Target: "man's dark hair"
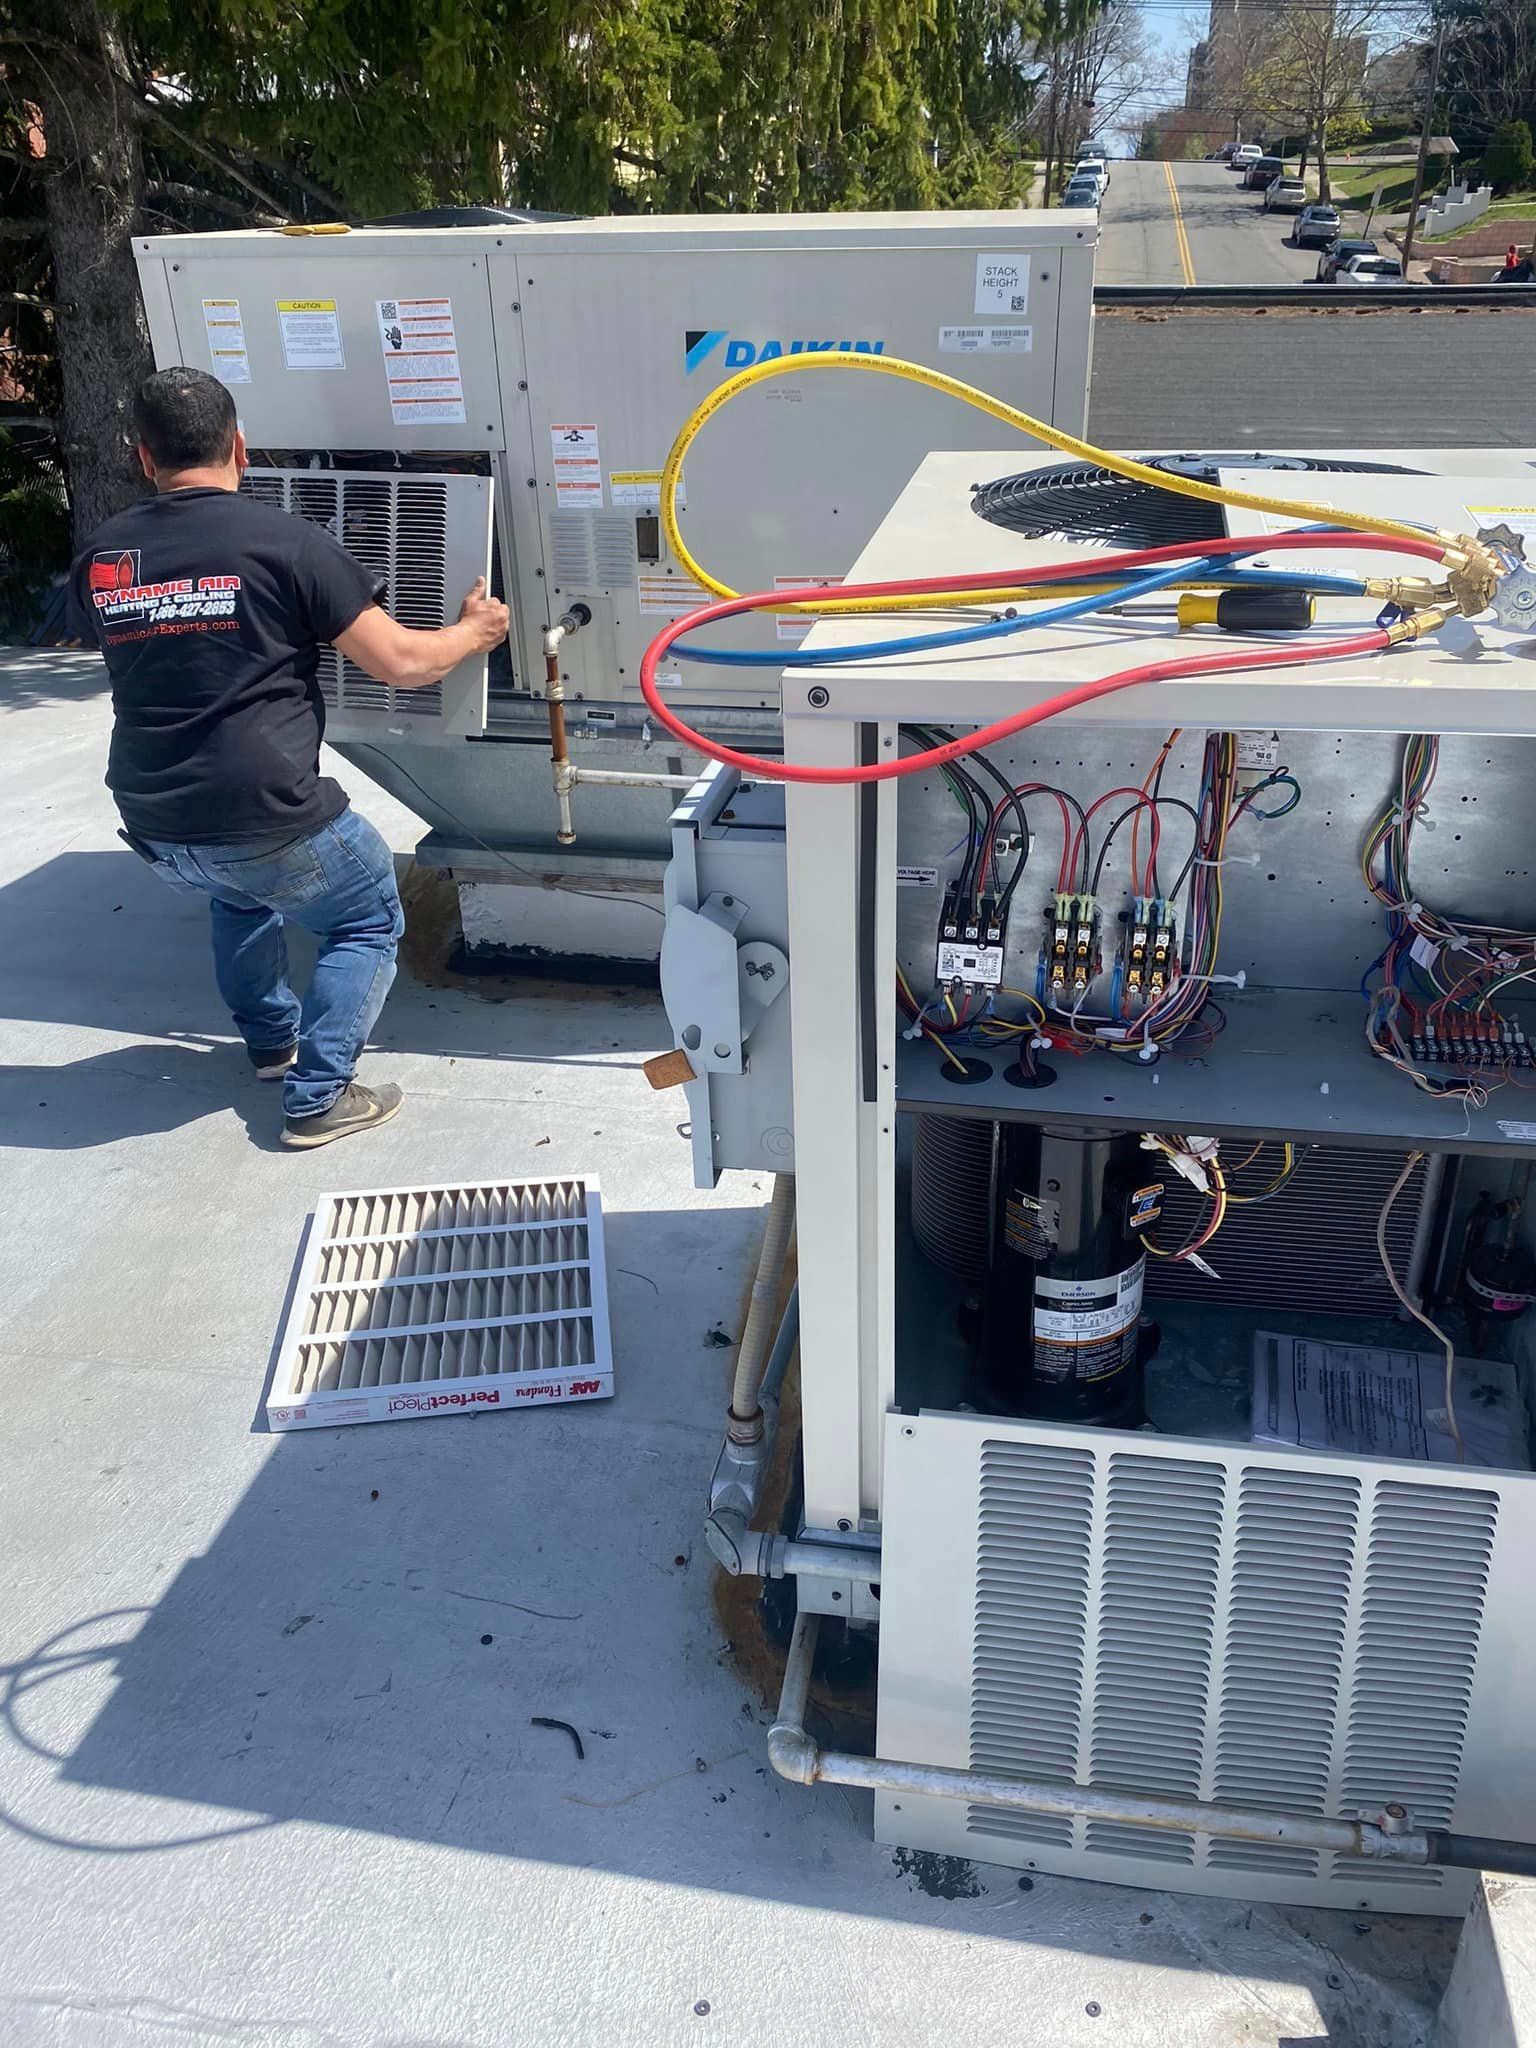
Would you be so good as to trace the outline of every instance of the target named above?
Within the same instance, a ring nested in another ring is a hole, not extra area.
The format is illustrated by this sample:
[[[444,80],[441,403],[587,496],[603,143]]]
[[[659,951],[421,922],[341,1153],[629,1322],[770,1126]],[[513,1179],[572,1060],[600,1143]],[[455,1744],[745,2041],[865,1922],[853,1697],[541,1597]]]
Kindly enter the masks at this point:
[[[176,366],[155,372],[139,386],[133,414],[138,438],[148,450],[157,468],[172,472],[189,469],[215,467],[229,461],[237,425],[235,405],[229,390],[212,375],[192,367]]]

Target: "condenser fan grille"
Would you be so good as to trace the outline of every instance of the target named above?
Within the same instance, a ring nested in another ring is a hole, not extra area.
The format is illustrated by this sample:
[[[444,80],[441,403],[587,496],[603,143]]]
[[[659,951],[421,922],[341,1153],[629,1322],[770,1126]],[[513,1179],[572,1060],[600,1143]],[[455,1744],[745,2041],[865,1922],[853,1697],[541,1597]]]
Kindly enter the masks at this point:
[[[974,489],[971,509],[988,522],[1032,538],[1053,535],[1080,541],[1101,541],[1125,548],[1222,538],[1225,532],[1221,507],[1128,480],[1101,466],[1088,463],[1064,463],[1003,477]],[[1270,468],[1280,471],[1373,474],[1416,474],[1398,465],[1305,456],[1281,456],[1253,453],[1192,453],[1138,458],[1149,466],[1216,484],[1220,468]]]

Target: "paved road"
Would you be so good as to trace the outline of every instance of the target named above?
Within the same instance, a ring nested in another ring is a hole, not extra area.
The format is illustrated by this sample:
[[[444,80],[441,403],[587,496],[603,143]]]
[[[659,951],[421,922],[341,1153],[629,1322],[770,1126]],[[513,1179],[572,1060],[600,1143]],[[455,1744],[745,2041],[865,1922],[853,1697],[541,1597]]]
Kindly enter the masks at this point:
[[[1261,194],[1243,190],[1237,176],[1219,163],[1137,162],[1114,162],[1102,215],[1096,279],[1099,284],[1226,284],[1287,285],[1312,280],[1317,254],[1288,246],[1292,217],[1264,213]]]

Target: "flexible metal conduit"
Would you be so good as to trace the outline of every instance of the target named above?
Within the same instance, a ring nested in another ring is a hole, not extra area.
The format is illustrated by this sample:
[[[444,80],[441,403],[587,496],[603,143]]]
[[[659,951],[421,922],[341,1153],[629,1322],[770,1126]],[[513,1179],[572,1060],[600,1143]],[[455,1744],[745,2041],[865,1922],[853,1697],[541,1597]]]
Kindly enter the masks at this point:
[[[1403,1806],[1389,1802],[1377,1820],[1330,1819],[1092,1789],[1070,1784],[1045,1784],[964,1769],[907,1763],[822,1749],[806,1731],[805,1720],[820,1616],[802,1613],[796,1620],[777,1715],[768,1735],[768,1758],[777,1774],[799,1784],[831,1783],[920,1796],[952,1798],[996,1807],[1089,1818],[1179,1832],[1204,1832],[1235,1839],[1286,1844],[1378,1860],[1524,1872],[1536,1869],[1536,1845],[1414,1829]]]

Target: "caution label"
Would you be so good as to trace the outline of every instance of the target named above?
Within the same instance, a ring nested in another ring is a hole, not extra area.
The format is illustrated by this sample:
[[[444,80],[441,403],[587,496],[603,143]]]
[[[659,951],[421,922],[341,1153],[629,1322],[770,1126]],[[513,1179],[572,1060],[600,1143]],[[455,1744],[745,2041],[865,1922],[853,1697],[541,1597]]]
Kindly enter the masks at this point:
[[[1145,1258],[1118,1274],[1083,1280],[1036,1278],[1033,1326],[1035,1371],[1041,1379],[1056,1384],[1101,1382],[1135,1363],[1145,1270]]]

